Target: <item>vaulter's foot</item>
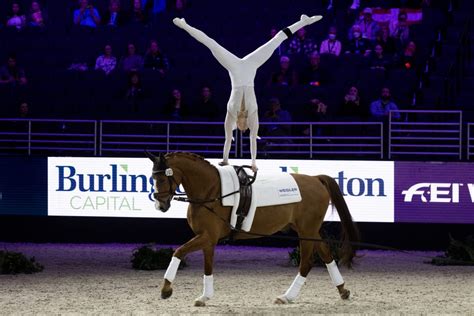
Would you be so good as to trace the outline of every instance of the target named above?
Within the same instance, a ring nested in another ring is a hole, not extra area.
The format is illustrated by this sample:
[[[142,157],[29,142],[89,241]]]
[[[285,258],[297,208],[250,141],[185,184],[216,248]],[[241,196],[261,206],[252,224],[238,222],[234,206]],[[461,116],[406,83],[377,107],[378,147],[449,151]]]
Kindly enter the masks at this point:
[[[218,163],[218,165],[223,166],[229,165],[230,164],[226,161],[222,161]]]
[[[173,23],[177,26],[181,28],[185,28],[184,27],[186,24],[186,22],[184,18],[174,18],[173,21]]]
[[[304,14],[302,15],[301,16],[301,20],[304,21],[305,21],[306,25],[309,25],[318,21],[322,19],[324,17],[320,15],[311,16],[313,17],[308,17],[308,16]]]

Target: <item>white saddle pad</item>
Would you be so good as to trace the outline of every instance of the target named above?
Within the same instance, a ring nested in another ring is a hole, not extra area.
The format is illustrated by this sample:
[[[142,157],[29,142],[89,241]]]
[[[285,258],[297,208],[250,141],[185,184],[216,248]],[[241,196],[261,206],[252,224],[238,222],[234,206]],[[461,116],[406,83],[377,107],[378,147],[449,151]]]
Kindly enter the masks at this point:
[[[242,224],[242,230],[246,231],[250,231],[257,207],[287,204],[299,202],[302,200],[299,188],[293,177],[289,173],[267,174],[262,174],[258,173],[256,181],[252,184],[252,198],[249,212]],[[239,180],[234,168],[231,166],[216,166],[219,172],[221,183],[221,192],[223,196],[235,191],[239,191]],[[240,193],[236,193],[222,199],[222,206],[233,206],[231,217],[231,225],[235,226],[237,221],[237,217],[236,213],[240,199]],[[249,174],[252,172],[247,169],[244,170]]]

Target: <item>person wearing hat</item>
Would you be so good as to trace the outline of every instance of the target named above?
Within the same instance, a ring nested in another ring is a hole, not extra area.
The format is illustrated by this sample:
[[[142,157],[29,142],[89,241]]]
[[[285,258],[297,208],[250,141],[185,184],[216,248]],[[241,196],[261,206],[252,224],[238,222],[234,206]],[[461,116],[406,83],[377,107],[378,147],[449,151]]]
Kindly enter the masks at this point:
[[[368,40],[372,41],[376,39],[376,35],[379,28],[378,23],[373,20],[372,15],[372,9],[370,8],[365,8],[363,11],[363,18],[359,21],[358,26],[359,24],[362,35],[362,38],[368,39]]]

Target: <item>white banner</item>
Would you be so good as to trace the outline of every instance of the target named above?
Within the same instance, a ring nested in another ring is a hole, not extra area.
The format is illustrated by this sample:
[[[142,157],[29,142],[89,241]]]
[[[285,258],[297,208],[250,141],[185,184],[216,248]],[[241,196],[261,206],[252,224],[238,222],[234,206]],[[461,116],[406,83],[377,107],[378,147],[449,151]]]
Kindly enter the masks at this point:
[[[152,196],[153,190],[153,182],[151,178],[152,162],[146,158],[119,158],[105,157],[97,158],[75,157],[49,157],[48,162],[48,215],[55,216],[135,217],[158,218],[186,218],[188,203],[173,201],[168,212],[164,213],[155,209]],[[299,173],[311,175],[325,174],[335,178],[342,190],[354,220],[361,222],[394,222],[394,163],[381,161],[330,161],[308,160],[266,160],[258,159],[259,174],[280,172]],[[332,212],[330,205],[325,220],[338,220],[337,211]],[[249,164],[249,160],[232,159],[231,163],[235,165]],[[216,164],[221,160],[209,159],[212,164]]]

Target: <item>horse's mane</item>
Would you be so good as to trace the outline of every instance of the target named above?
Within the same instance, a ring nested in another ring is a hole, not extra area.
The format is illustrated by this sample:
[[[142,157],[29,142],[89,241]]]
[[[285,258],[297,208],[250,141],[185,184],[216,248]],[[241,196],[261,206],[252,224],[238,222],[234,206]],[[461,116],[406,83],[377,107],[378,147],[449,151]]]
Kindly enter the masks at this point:
[[[209,161],[205,160],[206,159],[202,156],[198,155],[194,153],[188,152],[170,152],[172,153],[167,153],[165,156],[165,158],[172,158],[176,156],[183,156],[190,159],[195,161],[198,160],[206,163],[211,166],[212,166]]]

